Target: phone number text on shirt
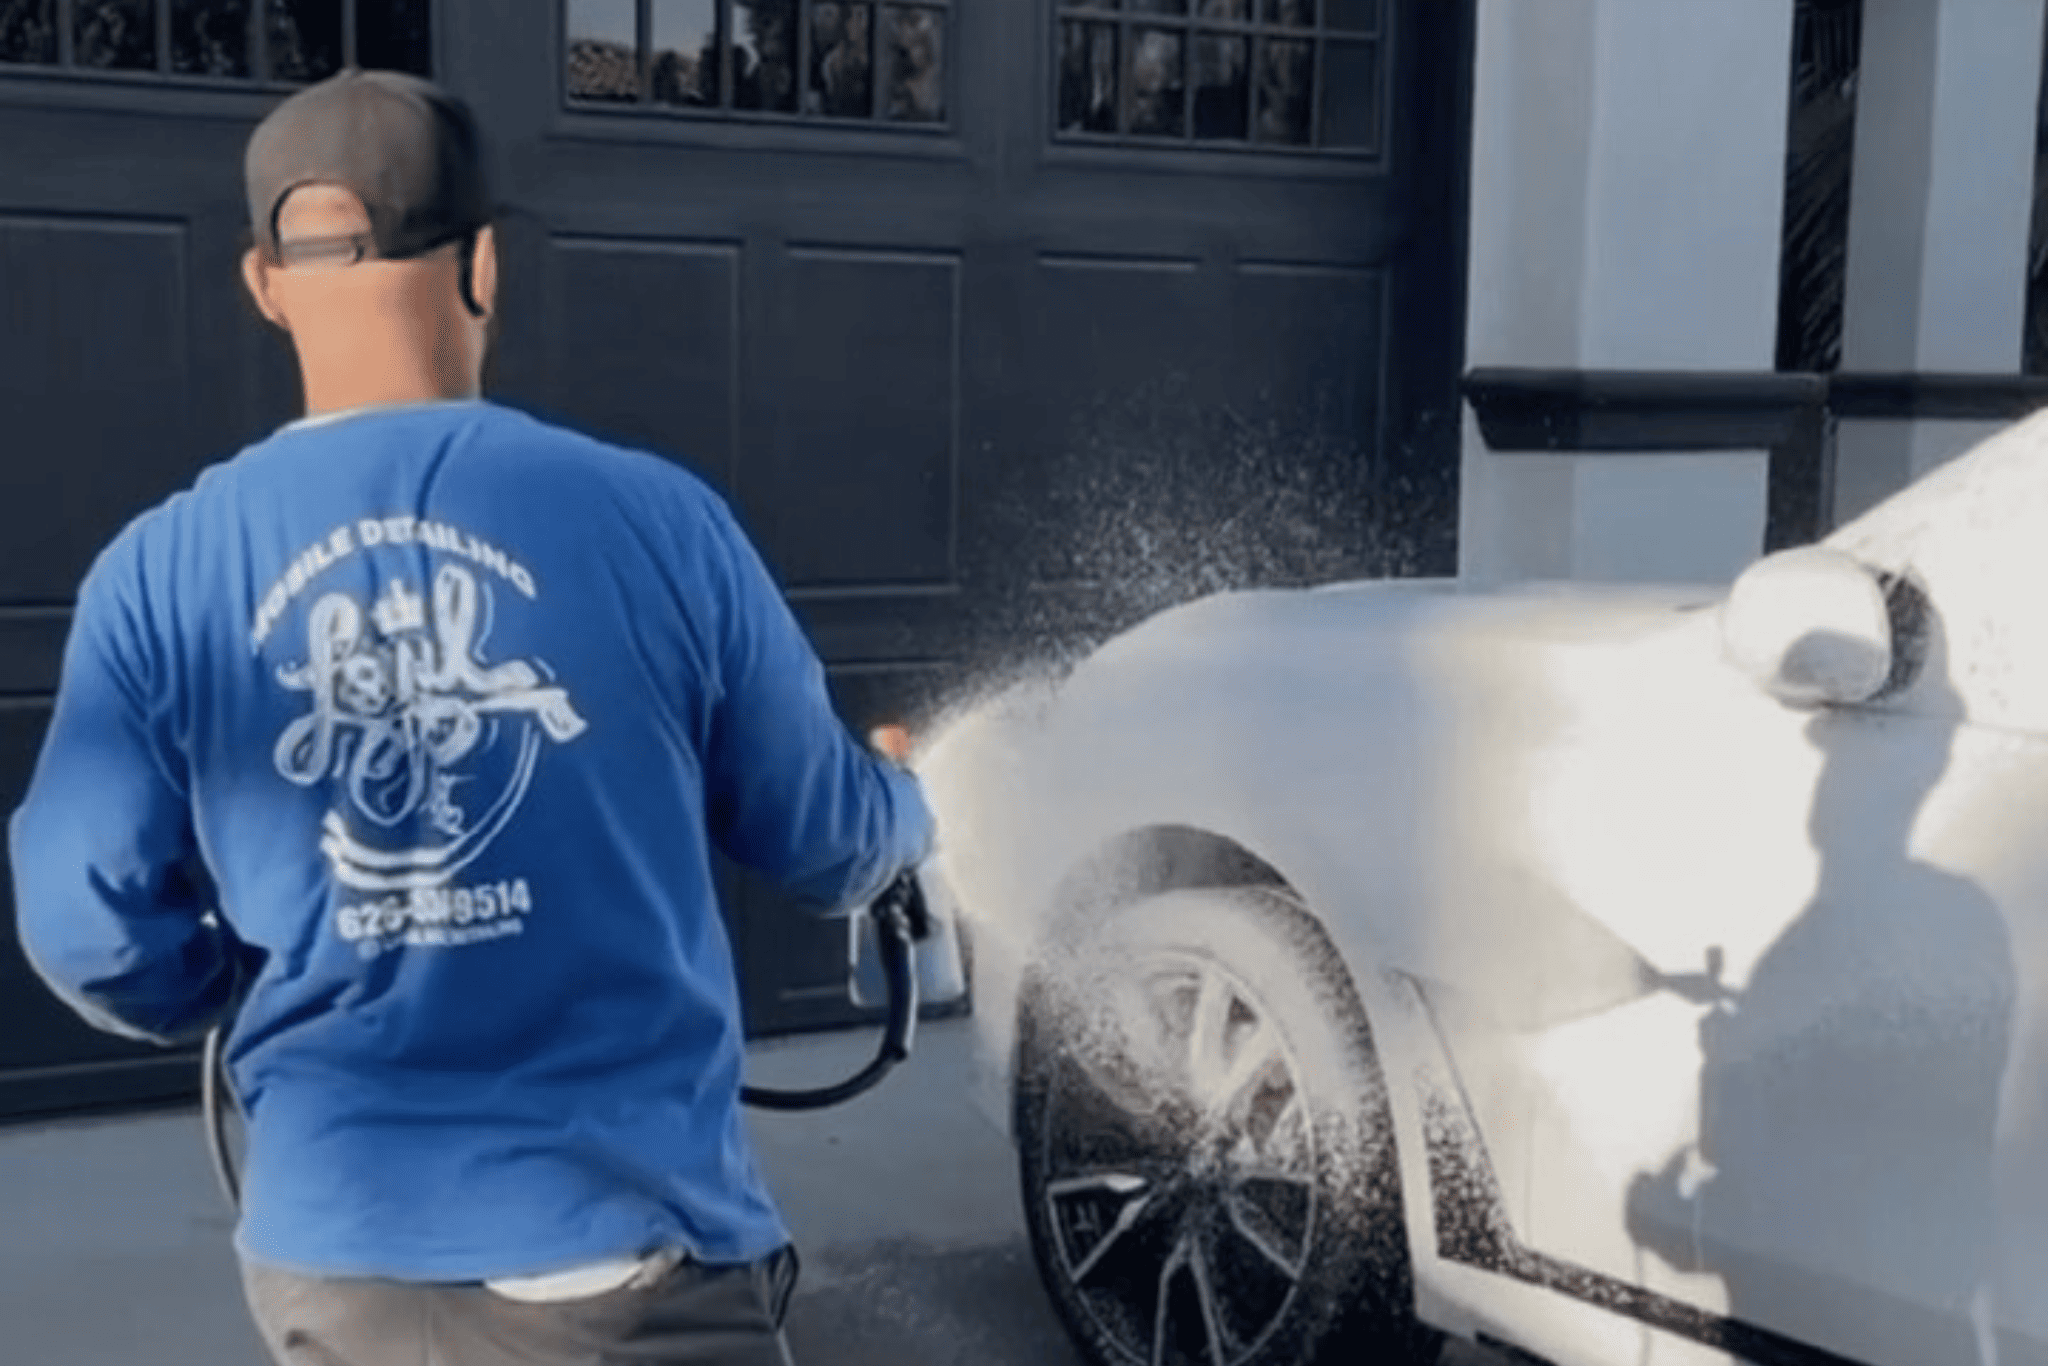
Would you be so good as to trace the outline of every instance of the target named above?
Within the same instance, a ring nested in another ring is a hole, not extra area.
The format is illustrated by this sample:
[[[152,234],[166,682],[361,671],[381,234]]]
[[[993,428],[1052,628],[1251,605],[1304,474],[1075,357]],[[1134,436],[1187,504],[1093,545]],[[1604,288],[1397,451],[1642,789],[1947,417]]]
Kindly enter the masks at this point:
[[[512,922],[531,913],[533,905],[529,884],[523,878],[458,888],[417,888],[374,901],[342,906],[337,915],[337,928],[343,940],[352,942],[408,936],[421,931]],[[445,937],[420,942],[458,942]]]

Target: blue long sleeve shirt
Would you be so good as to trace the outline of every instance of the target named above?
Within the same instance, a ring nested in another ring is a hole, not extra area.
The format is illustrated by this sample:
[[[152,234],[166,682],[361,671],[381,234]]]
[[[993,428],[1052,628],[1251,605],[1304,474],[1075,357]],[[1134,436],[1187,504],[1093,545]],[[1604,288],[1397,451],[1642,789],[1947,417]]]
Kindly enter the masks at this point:
[[[10,836],[21,944],[48,985],[96,1027],[145,1041],[188,1042],[234,1011],[226,1059],[249,1125],[239,1250],[256,1260],[315,1273],[462,1281],[531,1274],[668,1247],[718,1262],[765,1256],[789,1236],[752,1157],[738,1105],[743,1046],[733,957],[713,893],[713,847],[823,908],[857,905],[927,852],[931,820],[912,778],[864,752],[833,713],[818,661],[759,558],[720,499],[673,463],[601,443],[484,401],[376,410],[290,425],[132,523],[99,557],[82,586],[49,733]]]

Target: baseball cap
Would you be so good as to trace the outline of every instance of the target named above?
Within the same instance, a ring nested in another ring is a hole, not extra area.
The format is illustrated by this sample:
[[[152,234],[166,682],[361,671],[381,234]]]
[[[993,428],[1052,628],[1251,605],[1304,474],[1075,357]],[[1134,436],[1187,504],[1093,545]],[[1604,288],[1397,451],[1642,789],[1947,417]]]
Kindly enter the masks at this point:
[[[291,190],[310,183],[335,183],[354,192],[367,210],[378,255],[389,260],[415,256],[485,225],[492,219],[493,207],[479,130],[467,104],[429,81],[395,71],[348,68],[283,100],[255,129],[246,148],[245,175],[252,227],[266,252],[276,255],[278,209]]]

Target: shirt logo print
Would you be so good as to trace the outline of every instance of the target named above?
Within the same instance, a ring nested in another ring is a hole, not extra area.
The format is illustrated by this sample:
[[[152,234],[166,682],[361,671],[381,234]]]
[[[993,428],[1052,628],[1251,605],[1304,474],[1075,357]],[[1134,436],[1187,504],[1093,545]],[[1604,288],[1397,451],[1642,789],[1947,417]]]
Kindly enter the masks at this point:
[[[286,780],[307,788],[334,779],[344,796],[324,819],[321,848],[339,882],[362,891],[391,892],[442,886],[479,857],[515,816],[530,788],[543,739],[566,744],[588,726],[539,660],[487,664],[481,656],[491,605],[485,588],[461,566],[447,565],[433,578],[431,603],[402,581],[392,583],[368,611],[349,593],[331,592],[315,601],[308,615],[306,663],[277,671],[282,686],[309,696],[309,711],[286,727],[274,748],[275,767]]]

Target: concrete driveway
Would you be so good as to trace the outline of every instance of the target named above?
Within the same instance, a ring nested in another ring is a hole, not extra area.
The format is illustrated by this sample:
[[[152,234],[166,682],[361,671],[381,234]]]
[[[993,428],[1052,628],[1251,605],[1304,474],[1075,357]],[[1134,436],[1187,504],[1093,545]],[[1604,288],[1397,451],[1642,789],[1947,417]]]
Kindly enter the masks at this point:
[[[799,1239],[806,1267],[788,1330],[800,1362],[852,1366],[959,1363],[1078,1366],[1046,1305],[1022,1239],[1007,1143],[967,1098],[972,1076],[972,1029],[965,1021],[921,1026],[916,1057],[872,1094],[837,1110],[810,1115],[756,1114],[761,1158]],[[60,1366],[267,1366],[242,1306],[227,1214],[208,1164],[199,1117],[186,1112],[0,1129],[0,1359]],[[750,1060],[753,1079],[776,1086],[832,1081],[866,1061],[875,1039],[852,1033],[759,1043]]]
[[[837,1109],[809,1114],[754,1113],[753,1128],[765,1169],[796,1235],[805,1267],[787,1331],[798,1366],[1081,1366],[1046,1301],[1026,1244],[1008,1140],[973,1102],[975,1033],[967,1020],[920,1024],[914,1056],[869,1094]],[[757,1045],[750,1053],[750,1080],[777,1087],[816,1084],[854,1071],[873,1053],[874,1037],[854,1033]]]
[[[967,1021],[923,1025],[916,1056],[872,1094],[839,1109],[812,1115],[756,1114],[754,1121],[763,1163],[800,1241],[806,1271],[791,1313],[789,1339],[802,1366],[1080,1366],[1048,1308],[1025,1245],[1008,1143],[971,1099],[975,1037]],[[242,1307],[227,1214],[209,1168],[198,1117],[190,1112],[0,1131],[0,1357],[50,1366],[268,1366]],[[864,1062],[874,1040],[863,1033],[766,1042],[751,1050],[751,1079],[777,1086],[833,1080]],[[1491,1359],[1454,1347],[1443,1366],[1481,1366]]]

